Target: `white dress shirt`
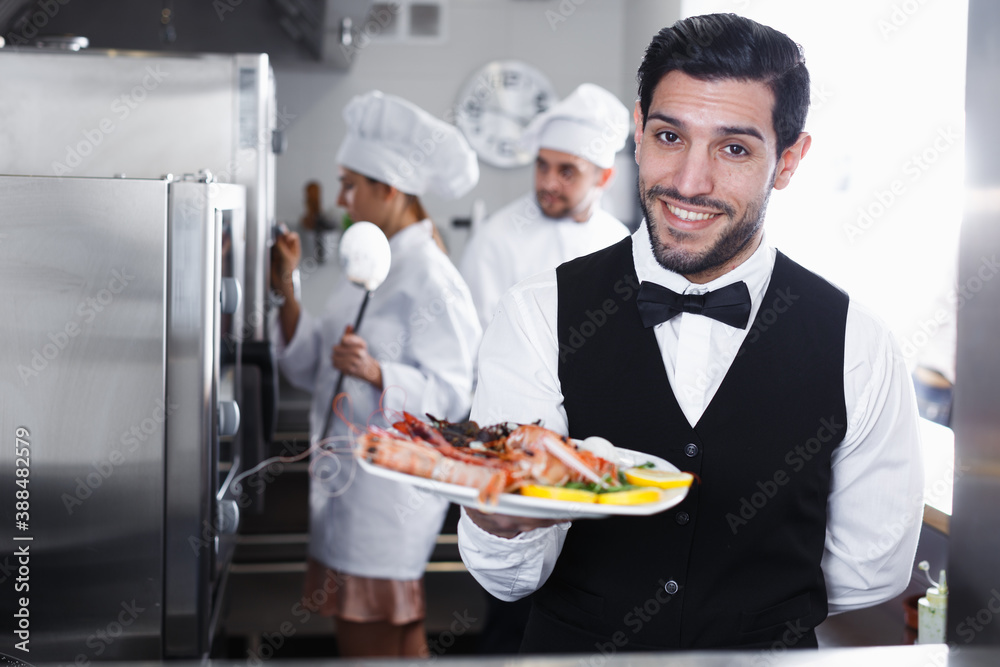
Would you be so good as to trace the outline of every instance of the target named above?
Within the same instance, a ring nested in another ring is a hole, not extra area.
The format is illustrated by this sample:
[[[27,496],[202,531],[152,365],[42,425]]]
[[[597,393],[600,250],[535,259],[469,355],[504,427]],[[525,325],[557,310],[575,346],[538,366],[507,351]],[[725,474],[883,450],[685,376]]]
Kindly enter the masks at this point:
[[[542,271],[553,269],[563,262],[594,252],[623,239],[629,234],[625,225],[595,204],[590,218],[582,223],[567,217],[555,219],[544,216],[533,193],[515,200],[489,217],[470,239],[462,257],[459,268],[471,291],[483,328],[488,326],[503,294],[518,282]]]
[[[832,477],[823,563],[831,613],[875,605],[899,594],[909,582],[923,508],[923,474],[917,412],[912,384],[902,355],[885,324],[851,300],[846,323],[844,385],[848,422],[845,438],[832,455]],[[478,387],[470,416],[481,424],[542,420],[546,427],[567,435],[567,421],[558,374],[557,287],[555,271],[549,271],[519,283],[504,296],[480,349]],[[750,328],[739,330],[703,316],[683,313],[655,327],[655,334],[674,395],[690,424],[695,425],[716,393]],[[552,572],[570,524],[537,529],[507,540],[490,534],[477,527],[463,511],[458,530],[461,555],[472,574],[490,593],[503,600],[519,599],[540,587]],[[747,261],[710,283],[699,285],[661,267],[653,256],[645,223],[632,236],[633,259],[639,281],[653,281],[680,293],[701,293],[743,280],[752,297],[751,323],[761,306],[777,254],[765,241]]]
[[[405,484],[370,475],[360,469],[350,451],[352,436],[372,423],[386,427],[405,410],[422,418],[426,412],[448,420],[464,419],[471,401],[474,356],[482,333],[468,290],[454,266],[432,240],[430,220],[405,227],[390,239],[391,269],[385,281],[372,294],[357,333],[367,342],[369,352],[380,364],[385,392],[360,379],[346,376],[341,389],[350,396],[343,409],[352,426],[338,416],[333,419],[329,433],[340,450],[335,456],[313,454],[310,489],[310,556],[335,569],[359,576],[407,580],[421,578],[449,504],[443,499]],[[332,293],[323,319],[316,319],[303,309],[293,338],[285,344],[278,326],[272,332],[282,373],[294,385],[313,392],[309,426],[315,439],[319,439],[339,373],[331,364],[332,349],[356,318],[365,290],[343,278]]]

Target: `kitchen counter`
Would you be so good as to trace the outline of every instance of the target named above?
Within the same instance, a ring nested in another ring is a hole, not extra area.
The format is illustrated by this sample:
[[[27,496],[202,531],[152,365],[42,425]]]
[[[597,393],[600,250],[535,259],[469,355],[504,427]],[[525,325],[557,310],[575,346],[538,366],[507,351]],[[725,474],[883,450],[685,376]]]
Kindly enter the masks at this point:
[[[791,651],[779,652],[716,652],[638,653],[605,656],[601,654],[536,657],[486,658],[476,656],[465,658],[439,658],[432,660],[269,660],[267,653],[241,661],[167,662],[116,662],[115,667],[166,665],[173,667],[306,667],[320,666],[341,667],[371,665],[417,667],[434,663],[457,667],[655,667],[666,665],[673,667],[829,667],[945,667],[994,667],[1000,663],[1000,648],[979,647],[973,648],[960,648],[941,645],[903,646]]]

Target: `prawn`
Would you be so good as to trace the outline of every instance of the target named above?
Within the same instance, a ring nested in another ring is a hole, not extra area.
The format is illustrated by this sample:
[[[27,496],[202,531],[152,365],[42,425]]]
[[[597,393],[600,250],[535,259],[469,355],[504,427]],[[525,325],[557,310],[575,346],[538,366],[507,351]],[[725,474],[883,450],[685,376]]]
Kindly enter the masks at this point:
[[[580,450],[571,443],[568,438],[543,427],[535,425],[523,425],[515,429],[507,439],[507,444],[512,456],[525,460],[529,478],[547,485],[561,486],[571,481],[587,481],[598,484],[603,488],[610,487],[604,477],[609,474],[613,484],[617,487],[617,470],[614,465],[589,452]]]
[[[561,485],[571,481],[588,481],[606,488],[618,485],[617,467],[589,452],[577,449],[568,438],[535,424],[517,426],[511,430],[485,429],[481,432],[499,433],[500,437],[478,449],[453,445],[435,428],[404,412],[403,419],[392,425],[398,434],[374,427],[360,437],[358,453],[372,463],[409,474],[438,481],[480,489],[479,500],[483,503],[496,504],[500,493],[514,491],[527,484]]]
[[[514,486],[514,464],[500,461],[474,462],[453,456],[452,447],[442,451],[423,441],[400,438],[380,429],[372,430],[359,438],[359,454],[369,462],[389,469],[420,477],[437,481],[480,489],[479,502],[495,504],[500,493]]]

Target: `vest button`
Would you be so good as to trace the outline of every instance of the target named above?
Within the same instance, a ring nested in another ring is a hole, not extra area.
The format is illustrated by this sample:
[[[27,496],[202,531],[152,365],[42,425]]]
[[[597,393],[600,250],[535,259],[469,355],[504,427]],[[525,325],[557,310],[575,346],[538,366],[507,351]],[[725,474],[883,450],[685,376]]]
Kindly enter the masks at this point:
[[[674,580],[670,580],[664,585],[664,589],[668,594],[672,595],[678,592],[680,586]]]
[[[699,446],[693,443],[690,443],[685,446],[684,451],[687,456],[692,458],[698,455],[699,451]]]
[[[681,511],[675,514],[675,520],[677,524],[682,525],[687,524],[690,520],[690,515],[686,512]]]

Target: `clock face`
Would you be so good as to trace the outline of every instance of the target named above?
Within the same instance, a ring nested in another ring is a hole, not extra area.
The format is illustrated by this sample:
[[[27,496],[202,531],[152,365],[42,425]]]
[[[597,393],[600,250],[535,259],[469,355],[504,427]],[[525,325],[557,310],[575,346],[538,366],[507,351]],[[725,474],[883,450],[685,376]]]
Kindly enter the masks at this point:
[[[546,110],[557,101],[553,86],[540,71],[520,61],[506,60],[491,62],[472,75],[460,92],[456,112],[456,124],[464,133],[471,146],[483,161],[494,166],[507,168],[528,165],[535,155],[520,144],[525,127],[536,115]]]

